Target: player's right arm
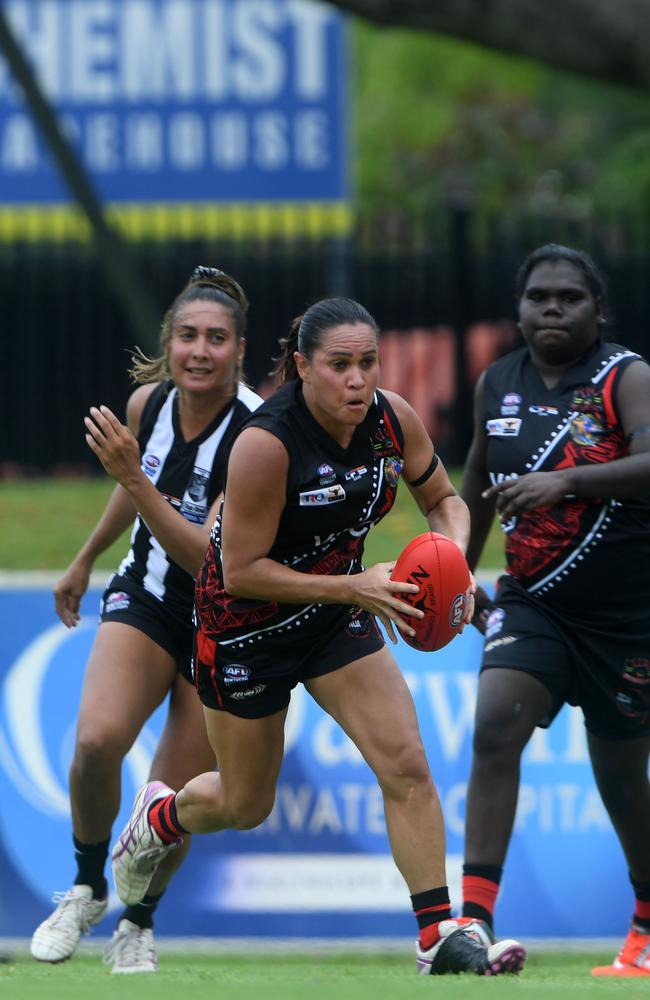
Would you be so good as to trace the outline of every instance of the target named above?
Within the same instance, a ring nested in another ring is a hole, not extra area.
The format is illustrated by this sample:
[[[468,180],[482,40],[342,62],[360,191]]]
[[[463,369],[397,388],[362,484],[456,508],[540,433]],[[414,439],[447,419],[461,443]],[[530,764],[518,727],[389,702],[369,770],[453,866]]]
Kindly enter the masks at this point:
[[[469,542],[467,548],[466,558],[471,571],[474,572],[484,547],[494,519],[496,503],[495,499],[484,499],[482,495],[491,484],[487,468],[487,439],[484,426],[483,404],[485,372],[479,378],[476,385],[474,403],[474,426],[473,437],[465,464],[460,494],[469,508],[471,521]],[[480,631],[484,631],[486,618],[492,603],[484,589],[479,586],[475,594],[475,610],[473,622]]]
[[[222,519],[222,560],[225,589],[230,595],[289,604],[323,603],[361,606],[379,618],[394,641],[392,622],[403,632],[412,634],[412,629],[399,615],[423,617],[421,613],[397,599],[399,593],[417,593],[417,586],[389,580],[394,563],[379,564],[360,574],[348,575],[323,575],[299,572],[269,557],[286,503],[286,488],[289,460],[285,446],[273,435],[257,426],[243,431],[236,440],[229,459],[227,484]]]
[[[113,491],[96,526],[64,574],[54,587],[55,609],[58,616],[67,627],[75,627],[79,620],[81,600],[88,587],[92,567],[99,555],[112,545],[133,522],[137,512],[133,502],[125,489],[119,483]],[[135,390],[127,404],[127,422],[134,435],[138,434],[144,405],[155,388],[155,384],[148,384]]]

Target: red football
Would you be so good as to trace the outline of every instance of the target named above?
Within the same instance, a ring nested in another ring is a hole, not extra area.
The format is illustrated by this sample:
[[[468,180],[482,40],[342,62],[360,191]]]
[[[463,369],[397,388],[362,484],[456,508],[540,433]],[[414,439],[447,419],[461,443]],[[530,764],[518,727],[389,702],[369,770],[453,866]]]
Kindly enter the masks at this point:
[[[459,632],[465,610],[466,592],[470,584],[470,573],[465,559],[457,545],[448,538],[438,533],[429,531],[414,538],[404,549],[398,558],[391,576],[392,580],[420,585],[419,593],[398,595],[401,600],[425,612],[423,619],[410,618],[406,619],[415,631],[415,636],[411,637],[402,634],[402,638],[414,648],[423,651],[435,651],[447,645]]]

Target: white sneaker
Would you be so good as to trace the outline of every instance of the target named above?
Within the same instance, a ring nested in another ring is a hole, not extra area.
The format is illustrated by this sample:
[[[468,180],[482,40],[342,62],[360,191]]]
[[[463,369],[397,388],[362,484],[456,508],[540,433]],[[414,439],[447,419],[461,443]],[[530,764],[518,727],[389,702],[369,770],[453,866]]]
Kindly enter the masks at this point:
[[[66,893],[55,893],[52,900],[58,904],[55,910],[45,921],[41,923],[32,936],[30,948],[31,954],[36,960],[53,963],[65,961],[74,954],[82,934],[88,934],[91,927],[101,920],[107,908],[108,899],[98,900],[93,898],[92,888],[87,885],[75,885]]]
[[[154,802],[166,796],[175,794],[173,790],[160,781],[154,781],[144,785],[137,794],[129,821],[121,834],[112,851],[112,868],[114,881],[119,898],[127,905],[133,905],[141,901],[145,895],[158,865],[169,852],[182,844],[182,837],[170,844],[164,844],[156,832],[150,825],[148,819],[148,810]]]
[[[158,965],[155,949],[152,929],[140,927],[127,919],[121,919],[111,941],[106,948],[103,959],[104,963],[113,965],[112,974],[152,973],[157,971]]]

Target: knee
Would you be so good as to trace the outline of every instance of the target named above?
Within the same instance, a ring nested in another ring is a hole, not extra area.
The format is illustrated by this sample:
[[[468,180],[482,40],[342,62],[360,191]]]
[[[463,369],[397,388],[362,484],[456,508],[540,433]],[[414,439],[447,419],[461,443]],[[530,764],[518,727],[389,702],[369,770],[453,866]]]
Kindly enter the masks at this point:
[[[275,793],[266,795],[258,794],[254,796],[237,796],[228,803],[229,821],[228,825],[231,829],[244,830],[254,829],[262,824],[272,812],[275,801]]]
[[[396,798],[408,798],[415,794],[430,794],[434,789],[430,771],[422,743],[418,740],[413,740],[387,754],[385,759],[377,770],[377,778],[384,795]]]
[[[522,738],[515,718],[509,719],[502,716],[478,714],[476,719],[473,740],[473,749],[475,757],[483,759],[519,757],[529,734]]]
[[[84,726],[79,729],[77,737],[71,769],[78,774],[91,773],[96,777],[99,773],[115,767],[119,767],[128,749],[121,738],[119,733],[107,732],[100,727],[90,726]]]

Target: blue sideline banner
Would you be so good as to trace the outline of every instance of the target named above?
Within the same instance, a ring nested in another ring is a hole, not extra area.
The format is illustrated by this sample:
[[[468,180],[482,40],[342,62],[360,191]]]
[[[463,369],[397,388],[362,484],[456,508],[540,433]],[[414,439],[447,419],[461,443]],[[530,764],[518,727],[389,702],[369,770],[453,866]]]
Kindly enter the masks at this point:
[[[334,202],[346,199],[346,81],[343,18],[331,5],[297,0],[5,0],[6,13],[65,129],[107,203]],[[0,204],[55,204],[69,199],[5,62],[0,58]]]
[[[176,935],[305,937],[412,936],[414,932],[407,891],[390,858],[379,791],[372,775],[342,731],[298,688],[287,721],[286,756],[273,815],[257,830],[196,837],[189,859],[172,884],[157,916],[157,932]],[[55,618],[50,591],[0,589],[0,800],[0,936],[28,935],[51,908],[51,893],[69,888],[74,874],[67,783],[82,676],[95,631],[99,591],[90,592],[84,600],[82,622],[69,631]],[[499,933],[525,937],[618,936],[628,923],[633,903],[624,861],[592,781],[580,711],[565,709],[549,732],[538,730],[525,754],[517,822],[497,914]],[[419,654],[400,642],[396,655],[414,695],[425,745],[444,807],[448,834],[448,867],[452,897],[458,902],[465,804],[481,638],[471,629],[437,654]],[[136,788],[143,782],[164,717],[164,707],[152,717],[124,764],[123,805],[114,833],[125,824]]]

